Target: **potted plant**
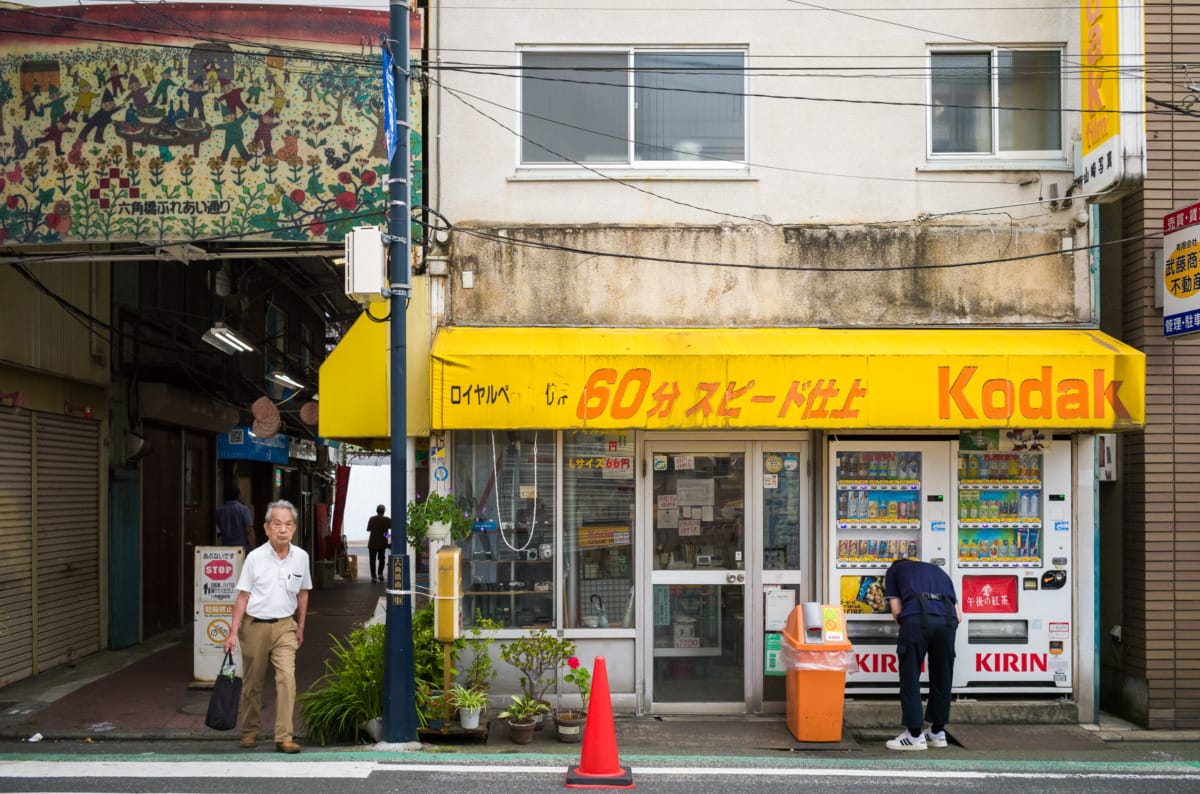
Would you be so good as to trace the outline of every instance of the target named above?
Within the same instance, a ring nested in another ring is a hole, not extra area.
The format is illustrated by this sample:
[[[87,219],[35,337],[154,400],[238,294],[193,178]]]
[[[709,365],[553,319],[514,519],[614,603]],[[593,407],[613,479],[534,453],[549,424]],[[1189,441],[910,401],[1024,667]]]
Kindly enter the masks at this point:
[[[329,742],[356,739],[362,731],[371,734],[373,722],[382,716],[385,631],[385,625],[377,624],[353,631],[344,642],[334,636],[331,648],[332,658],[324,661],[325,673],[305,692],[299,696],[300,713],[308,738],[324,745]]]
[[[576,743],[582,741],[583,729],[585,724],[590,688],[591,675],[587,668],[583,667],[577,657],[571,656],[566,663],[569,670],[564,676],[564,681],[573,684],[578,688],[581,699],[581,709],[561,709],[555,712],[555,725],[559,741]]]
[[[456,684],[452,689],[451,696],[453,705],[457,708],[461,727],[466,730],[476,730],[479,726],[481,711],[486,707],[488,700],[486,692]]]
[[[537,718],[547,709],[546,704],[525,695],[513,695],[509,707],[498,715],[501,719],[506,719],[510,730],[510,737],[515,744],[529,744],[532,740]]]
[[[575,652],[575,643],[568,639],[556,637],[545,629],[539,629],[503,645],[501,649],[501,658],[520,672],[519,682],[524,697],[535,702],[543,702],[545,694],[556,683],[557,671]]]
[[[460,504],[453,494],[431,493],[422,500],[409,502],[406,509],[407,523],[407,537],[412,546],[419,548],[425,540],[452,540],[455,544],[466,538],[471,532],[474,522],[468,507]]]
[[[442,691],[445,679],[443,644],[436,639],[433,624],[433,604],[427,604],[413,613],[412,622],[414,675],[416,687],[415,695],[419,728],[426,729],[447,717],[449,701]],[[451,668],[448,672],[452,681],[459,673],[453,666],[466,642],[461,638],[451,644]]]
[[[495,620],[483,617],[481,611],[476,610],[474,625],[467,627],[466,646],[470,651],[471,657],[464,674],[466,687],[487,693],[497,675],[490,652],[490,648],[494,641],[494,632],[501,628],[502,624]]]

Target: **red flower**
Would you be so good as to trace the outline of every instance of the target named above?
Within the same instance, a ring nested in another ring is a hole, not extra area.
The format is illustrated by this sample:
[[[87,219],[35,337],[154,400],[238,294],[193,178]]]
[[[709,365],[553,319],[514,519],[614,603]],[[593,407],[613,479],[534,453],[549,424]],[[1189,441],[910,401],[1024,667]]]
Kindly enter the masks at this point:
[[[361,181],[364,186],[371,186],[375,184],[377,177],[375,171],[365,171],[361,177]]]
[[[315,236],[323,236],[326,230],[326,224],[320,221],[313,221],[310,225],[310,232]]]
[[[580,661],[577,657],[571,656],[567,661],[567,665],[572,669],[578,669],[580,665]]]
[[[46,214],[45,221],[48,227],[53,230],[56,229],[57,225],[59,221],[59,217],[55,212],[51,212]]]
[[[346,171],[339,172],[337,177],[339,182],[343,184],[348,184],[351,182],[352,178],[351,174]]]
[[[290,195],[291,200],[296,204],[300,204],[304,202],[306,195],[304,191],[298,188],[292,191]]]
[[[9,209],[16,209],[18,206],[18,199],[16,195],[10,195],[7,199],[7,205]]]
[[[340,207],[346,209],[353,209],[357,203],[357,197],[355,192],[351,191],[344,191],[336,196],[335,203]]]

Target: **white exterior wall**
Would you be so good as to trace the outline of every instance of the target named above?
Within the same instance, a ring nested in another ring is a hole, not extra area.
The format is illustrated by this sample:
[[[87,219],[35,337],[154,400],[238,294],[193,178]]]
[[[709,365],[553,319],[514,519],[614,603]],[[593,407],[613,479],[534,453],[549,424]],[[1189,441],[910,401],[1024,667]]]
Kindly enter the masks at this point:
[[[969,220],[996,223],[1048,218],[1043,205],[1010,206],[1049,197],[1047,184],[1057,182],[1060,196],[1072,180],[1070,157],[1055,169],[1003,169],[946,173],[926,161],[927,45],[978,42],[1056,46],[1065,44],[1068,55],[1079,52],[1077,8],[1069,4],[1058,10],[1020,8],[1046,5],[1029,1],[979,13],[948,2],[945,10],[854,12],[896,24],[784,4],[696,11],[692,3],[663,0],[644,10],[626,2],[577,4],[563,0],[540,1],[535,10],[496,0],[478,0],[466,6],[436,7],[431,17],[430,55],[435,80],[478,98],[464,98],[511,129],[519,128],[518,48],[524,45],[688,45],[746,47],[750,59],[749,93],[911,103],[907,106],[753,98],[747,102],[748,158],[752,163],[811,172],[799,173],[751,165],[748,174],[697,179],[672,171],[669,176],[644,176],[634,184],[672,198],[739,216],[759,217],[783,224],[906,221],[923,215],[1006,205],[1005,215],[969,216]],[[567,181],[538,180],[517,171],[518,138],[430,84],[430,202],[456,223],[519,224],[708,224],[753,222],[683,207],[584,172]],[[874,77],[771,76],[771,66],[793,74],[798,67],[862,67]],[[492,65],[499,75],[440,71],[454,62]],[[1068,142],[1078,141],[1078,114],[1065,116]],[[1077,107],[1075,82],[1065,81],[1063,106]],[[898,181],[865,180],[851,175],[884,176]],[[1053,220],[1073,226],[1068,212]]]

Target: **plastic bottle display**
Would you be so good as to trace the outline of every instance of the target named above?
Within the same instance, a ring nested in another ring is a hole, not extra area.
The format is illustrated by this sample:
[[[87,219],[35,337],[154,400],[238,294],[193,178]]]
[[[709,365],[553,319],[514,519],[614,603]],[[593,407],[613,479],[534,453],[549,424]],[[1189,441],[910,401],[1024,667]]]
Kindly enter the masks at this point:
[[[1036,539],[1040,536],[1041,516],[1041,484],[1042,457],[1040,453],[963,451],[958,454],[958,558],[961,563],[983,566],[1006,565],[1032,565],[1041,562],[1041,551]]]
[[[919,545],[912,537],[920,530],[921,512],[920,491],[921,454],[917,452],[895,451],[847,451],[837,453],[836,464],[837,487],[836,506],[841,531],[855,534],[852,538],[839,538],[837,545],[837,563],[846,566],[885,567],[895,560],[907,556],[915,556]]]

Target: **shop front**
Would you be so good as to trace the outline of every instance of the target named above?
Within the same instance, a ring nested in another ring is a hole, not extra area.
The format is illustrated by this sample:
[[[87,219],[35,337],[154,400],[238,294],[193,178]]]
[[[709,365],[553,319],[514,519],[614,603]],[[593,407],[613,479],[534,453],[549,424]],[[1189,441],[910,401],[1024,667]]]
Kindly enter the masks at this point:
[[[730,713],[782,711],[785,678],[777,660],[778,634],[792,606],[807,600],[843,602],[850,611],[861,690],[885,692],[894,687],[894,635],[869,593],[896,556],[920,557],[945,567],[973,600],[960,651],[959,691],[1077,692],[1091,687],[1096,521],[1093,505],[1094,432],[1134,429],[1144,422],[1144,360],[1140,353],[1096,331],[881,331],[794,329],[691,330],[457,327],[440,329],[432,346],[431,427],[447,435],[433,473],[476,512],[476,530],[464,546],[464,615],[492,617],[514,633],[542,626],[574,639],[584,653],[606,654],[616,707],[662,713]]]
[[[605,655],[616,709],[657,713],[751,713],[784,711],[785,675],[778,662],[779,631],[794,604],[812,600],[846,603],[862,674],[851,679],[867,692],[888,692],[895,680],[887,622],[872,606],[872,587],[896,556],[916,556],[946,567],[975,598],[977,625],[964,630],[958,691],[1002,691],[1021,681],[1020,666],[1041,668],[1043,647],[1059,649],[1024,689],[1082,698],[1092,691],[1095,586],[1094,433],[1136,429],[1144,423],[1144,359],[1141,353],[1098,332],[990,330],[665,329],[440,327],[433,341],[429,373],[430,481],[470,504],[476,529],[463,544],[464,619],[487,617],[503,624],[499,640],[541,627],[573,639],[584,657]],[[323,417],[363,416],[354,406],[380,398],[346,389],[347,401],[324,398]],[[1014,451],[1012,440],[1040,436],[1040,450]],[[996,606],[1015,586],[1019,607]],[[357,359],[383,358],[382,344]]]

